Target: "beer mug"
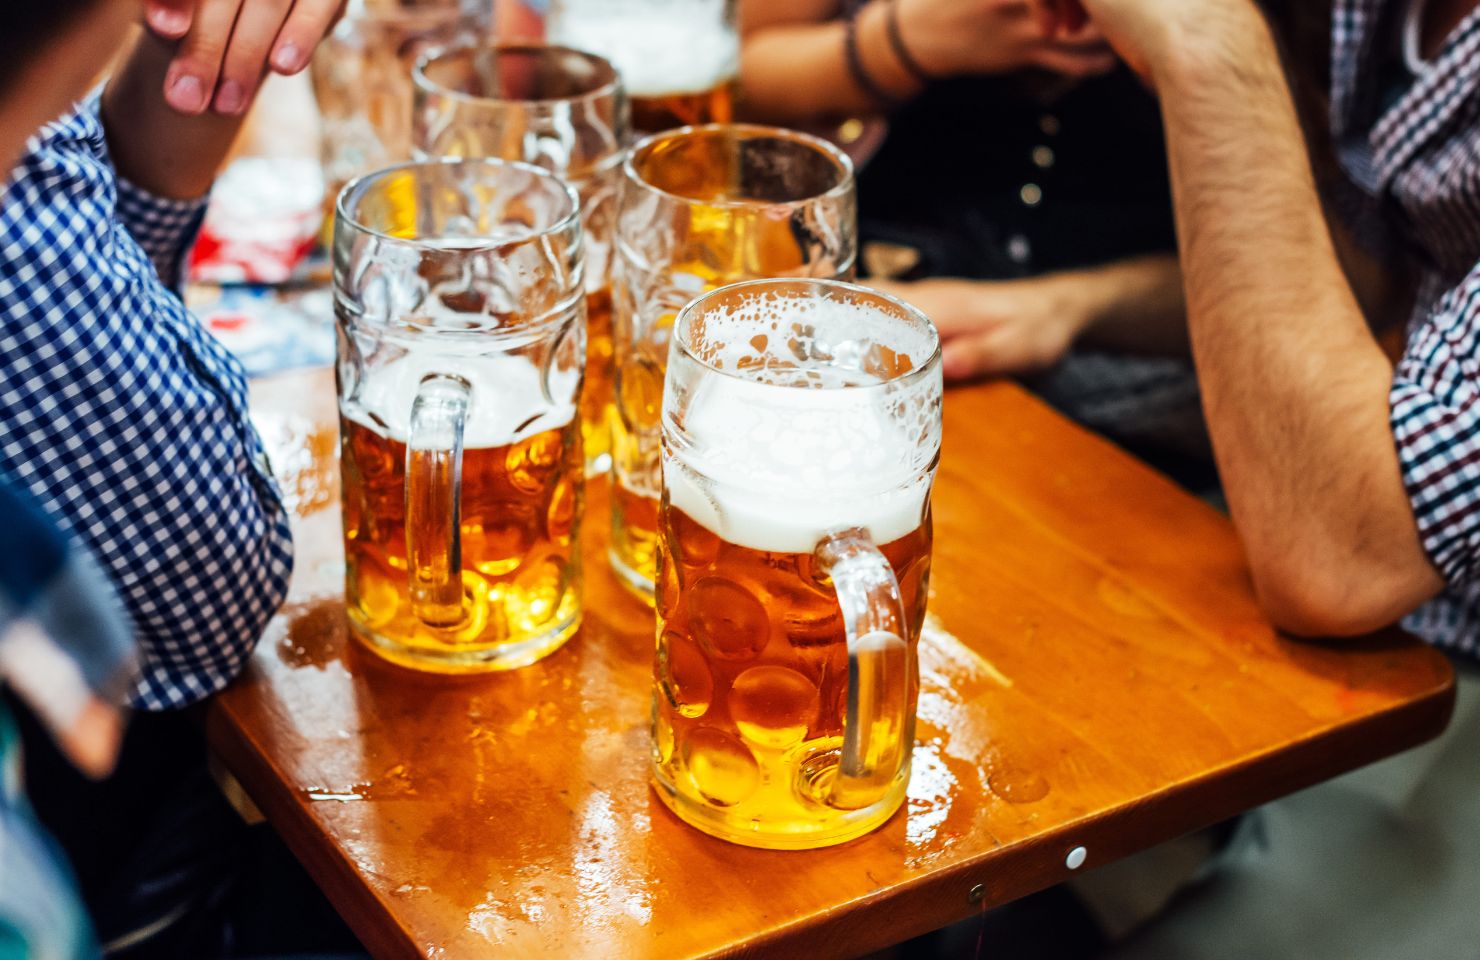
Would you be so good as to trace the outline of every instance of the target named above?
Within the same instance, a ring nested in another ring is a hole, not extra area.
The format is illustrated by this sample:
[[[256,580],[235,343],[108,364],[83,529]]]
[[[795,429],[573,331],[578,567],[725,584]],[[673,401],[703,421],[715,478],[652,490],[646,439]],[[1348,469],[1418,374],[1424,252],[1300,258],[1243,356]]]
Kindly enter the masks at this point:
[[[686,125],[729,122],[733,116],[740,61],[740,42],[736,19],[736,0],[554,0],[546,20],[546,37],[552,42],[602,55],[616,67],[632,100],[633,124],[639,132],[652,133]]]
[[[581,199],[587,294],[587,364],[581,409],[588,474],[609,469],[613,376],[609,263],[616,216],[616,188],[628,133],[627,102],[613,67],[600,57],[558,46],[522,45],[464,46],[423,57],[415,68],[414,152],[420,157],[490,157],[528,162],[553,172],[575,187]]]
[[[352,181],[339,195],[333,250],[347,605],[353,631],[380,655],[406,666],[447,673],[507,669],[531,663],[556,649],[576,631],[582,615],[578,537],[585,478],[577,404],[584,356],[584,288],[578,203],[574,192],[551,174],[528,165],[488,160],[448,160],[396,166]]]
[[[613,444],[611,565],[628,588],[651,604],[656,548],[662,384],[674,317],[685,304],[704,292],[733,282],[770,277],[852,278],[856,253],[856,195],[852,167],[846,156],[825,141],[792,131],[749,125],[710,125],[658,134],[635,145],[625,164],[619,204],[614,282],[617,389]]]
[[[412,87],[409,75],[416,58],[424,49],[482,37],[490,30],[488,6],[473,0],[350,0],[343,16],[313,54],[310,71],[322,124],[321,158],[329,190],[325,201],[332,206],[341,187],[351,178],[410,158]]]
[[[858,837],[887,820],[906,796],[918,685],[916,649],[925,614],[932,542],[930,492],[940,448],[942,384],[937,333],[924,315],[896,299],[849,283],[772,279],[724,287],[689,304],[678,318],[663,404],[663,493],[657,593],[658,628],[652,722],[653,775],[658,794],[683,820],[713,835],[745,845],[789,849],[825,846]]]

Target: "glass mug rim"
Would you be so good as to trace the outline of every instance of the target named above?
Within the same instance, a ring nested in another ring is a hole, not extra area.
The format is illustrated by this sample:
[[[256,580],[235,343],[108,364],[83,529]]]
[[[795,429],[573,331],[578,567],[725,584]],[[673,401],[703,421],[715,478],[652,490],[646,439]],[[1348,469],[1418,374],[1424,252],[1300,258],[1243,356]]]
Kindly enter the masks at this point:
[[[770,125],[749,123],[711,123],[684,126],[649,134],[636,141],[625,153],[622,169],[626,181],[670,202],[686,206],[700,205],[720,209],[737,209],[761,207],[794,210],[831,199],[847,197],[855,189],[856,173],[852,160],[838,147],[825,139],[800,131]],[[837,181],[828,189],[806,197],[786,200],[736,199],[701,199],[665,190],[648,180],[637,167],[637,162],[661,141],[722,133],[738,134],[742,139],[775,139],[810,148],[830,161],[838,174]]]
[[[419,55],[412,69],[412,84],[422,92],[446,97],[464,103],[502,106],[592,103],[622,95],[623,86],[620,75],[608,59],[595,53],[569,46],[531,41],[489,42],[463,41],[450,46],[430,49]],[[426,69],[433,61],[474,54],[480,50],[492,50],[499,54],[510,53],[529,53],[571,55],[595,67],[600,81],[596,86],[571,95],[522,98],[463,93],[436,81],[427,75]]]
[[[565,205],[558,216],[547,225],[529,228],[528,232],[517,237],[500,239],[477,237],[457,238],[485,242],[457,246],[458,251],[495,250],[541,242],[546,238],[580,229],[580,204],[578,194],[568,182],[552,173],[531,163],[490,158],[469,158],[439,157],[404,162],[365,173],[348,181],[340,191],[335,203],[336,232],[343,227],[405,248],[423,250],[447,250],[446,238],[413,238],[399,237],[368,225],[351,213],[351,208],[372,186],[395,175],[448,167],[481,168],[491,174],[514,171],[531,175],[560,194]]]
[[[765,278],[734,283],[706,292],[683,307],[673,325],[672,349],[707,372],[745,383],[783,388],[829,391],[886,392],[909,386],[931,375],[941,362],[942,346],[937,328],[924,312],[897,297],[861,284],[824,278]],[[827,293],[833,289],[870,299],[895,311],[891,321],[910,322],[924,330],[931,342],[931,349],[925,360],[910,369],[890,378],[864,385],[771,384],[758,380],[741,370],[718,367],[697,355],[691,347],[691,328],[694,318],[713,305],[711,301],[725,295],[733,296],[752,291],[759,293],[788,288],[801,292]]]

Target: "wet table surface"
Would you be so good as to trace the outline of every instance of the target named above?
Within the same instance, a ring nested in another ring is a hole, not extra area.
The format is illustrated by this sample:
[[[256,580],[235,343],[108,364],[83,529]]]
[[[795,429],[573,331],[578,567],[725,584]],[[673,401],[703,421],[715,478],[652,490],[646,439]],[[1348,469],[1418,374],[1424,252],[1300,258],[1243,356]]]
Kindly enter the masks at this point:
[[[1396,632],[1338,646],[1280,638],[1259,613],[1237,541],[1226,518],[1009,384],[948,392],[944,452],[935,494],[935,548],[929,623],[921,643],[918,741],[907,805],[878,832],[840,847],[804,853],[751,850],[712,839],[681,823],[652,795],[647,780],[649,690],[653,640],[651,612],[623,592],[605,566],[606,495],[593,484],[585,522],[588,614],[578,637],[542,664],[477,680],[419,675],[387,665],[349,640],[343,608],[333,376],[327,370],[257,382],[253,408],[296,517],[297,567],[291,595],[242,679],[215,701],[207,722],[214,747],[376,957],[560,956],[564,957],[845,956],[883,947],[1068,878],[1067,854],[1083,846],[1085,871],[1420,742],[1441,730],[1452,706],[1452,675],[1443,657]]]

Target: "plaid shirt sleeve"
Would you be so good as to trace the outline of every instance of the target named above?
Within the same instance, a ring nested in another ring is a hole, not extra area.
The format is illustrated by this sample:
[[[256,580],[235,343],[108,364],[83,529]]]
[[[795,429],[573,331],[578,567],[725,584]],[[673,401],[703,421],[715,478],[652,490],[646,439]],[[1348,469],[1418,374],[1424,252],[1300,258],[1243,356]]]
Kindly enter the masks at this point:
[[[136,705],[157,710],[185,705],[220,689],[238,672],[286,591],[292,559],[287,519],[246,408],[246,382],[240,366],[192,317],[160,277],[173,280],[199,218],[198,205],[160,200],[116,181],[94,106],[86,104],[34,137],[0,204],[0,473],[31,493],[62,528],[86,544],[110,576],[130,615],[142,652],[142,674],[130,697]]]
[[[1478,264],[1461,285],[1450,290],[1409,336],[1407,349],[1397,368],[1390,396],[1391,420],[1404,480],[1426,553],[1451,586],[1464,586],[1480,579],[1480,268]]]

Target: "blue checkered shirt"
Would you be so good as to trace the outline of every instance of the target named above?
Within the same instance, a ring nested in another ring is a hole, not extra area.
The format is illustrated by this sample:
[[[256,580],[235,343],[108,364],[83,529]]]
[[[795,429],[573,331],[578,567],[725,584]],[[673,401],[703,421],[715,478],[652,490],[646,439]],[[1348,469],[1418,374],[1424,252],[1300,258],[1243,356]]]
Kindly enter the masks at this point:
[[[1403,475],[1425,551],[1449,584],[1446,593],[1405,620],[1405,626],[1434,643],[1469,656],[1480,656],[1480,9],[1473,10],[1451,34],[1425,70],[1397,89],[1383,87],[1384,64],[1395,64],[1396,41],[1407,4],[1398,0],[1336,0],[1333,20],[1332,127],[1342,166],[1417,265],[1421,274],[1417,302],[1390,394],[1391,420]]]
[[[235,677],[285,594],[293,557],[286,515],[247,411],[247,387],[240,365],[189,314],[175,291],[183,261],[203,214],[204,201],[180,202],[155,197],[120,180],[111,166],[95,97],[34,136],[0,203],[0,477],[31,493],[59,526],[85,544],[110,575],[130,614],[142,654],[142,672],[130,698],[149,710],[184,706],[219,689]]]

